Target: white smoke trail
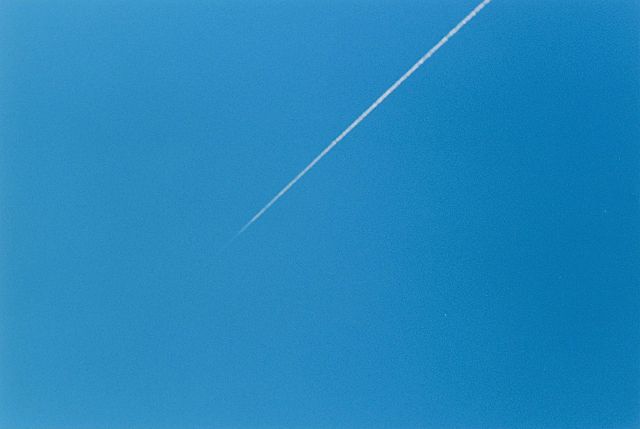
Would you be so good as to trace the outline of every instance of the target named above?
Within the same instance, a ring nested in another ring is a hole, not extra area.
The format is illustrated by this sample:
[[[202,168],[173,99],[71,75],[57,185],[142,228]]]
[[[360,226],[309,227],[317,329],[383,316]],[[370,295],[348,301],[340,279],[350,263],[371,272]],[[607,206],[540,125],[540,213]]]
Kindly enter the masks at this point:
[[[492,0],[484,0],[479,4],[453,28],[435,45],[424,55],[406,72],[380,96],[343,131],[321,152],[281,190],[241,228],[235,236],[234,239],[240,235],[256,221],[287,192],[297,182],[355,128],[374,110],[406,80],[444,45],[483,9]]]

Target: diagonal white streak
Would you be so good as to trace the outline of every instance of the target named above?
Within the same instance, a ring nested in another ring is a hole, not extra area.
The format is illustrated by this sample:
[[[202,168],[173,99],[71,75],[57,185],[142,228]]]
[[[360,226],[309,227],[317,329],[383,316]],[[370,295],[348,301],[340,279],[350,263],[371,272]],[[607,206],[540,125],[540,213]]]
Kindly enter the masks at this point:
[[[356,127],[407,79],[430,58],[484,8],[492,0],[484,0],[479,4],[453,28],[435,45],[381,95],[344,130],[283,188],[239,230],[235,237],[240,235],[256,221],[268,210],[286,193],[310,170]]]

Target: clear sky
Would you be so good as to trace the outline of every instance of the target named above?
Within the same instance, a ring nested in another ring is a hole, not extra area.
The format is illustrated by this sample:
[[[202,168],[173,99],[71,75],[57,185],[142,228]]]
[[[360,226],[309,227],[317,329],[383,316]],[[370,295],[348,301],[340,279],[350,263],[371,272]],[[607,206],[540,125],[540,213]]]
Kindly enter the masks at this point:
[[[220,251],[241,226],[381,93],[478,3],[474,0],[430,1],[4,1],[0,2],[0,427],[9,429],[292,428],[631,428],[640,425],[640,10],[638,1],[494,1],[226,251]]]

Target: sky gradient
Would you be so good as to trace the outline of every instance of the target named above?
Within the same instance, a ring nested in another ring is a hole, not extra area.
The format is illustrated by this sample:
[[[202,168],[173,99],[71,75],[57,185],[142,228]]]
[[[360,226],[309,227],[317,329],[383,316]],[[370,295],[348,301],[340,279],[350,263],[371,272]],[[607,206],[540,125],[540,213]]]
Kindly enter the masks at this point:
[[[408,80],[267,213],[223,252],[224,245],[267,201],[479,2],[473,1],[113,1],[8,1],[0,3],[0,427],[14,429],[289,428],[635,428],[640,424],[640,6],[635,1],[494,1]]]

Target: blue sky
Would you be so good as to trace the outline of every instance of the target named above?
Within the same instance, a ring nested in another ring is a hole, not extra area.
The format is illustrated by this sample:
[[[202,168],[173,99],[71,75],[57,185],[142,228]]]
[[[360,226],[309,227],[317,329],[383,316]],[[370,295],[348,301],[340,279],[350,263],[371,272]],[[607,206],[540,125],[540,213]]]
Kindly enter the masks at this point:
[[[635,1],[494,1],[250,229],[221,254],[224,245],[246,221],[399,76],[477,4],[473,1],[275,1],[97,2],[9,1],[0,4],[0,426],[10,428],[252,428],[256,427],[335,428],[631,428],[640,425],[640,36],[640,8]]]

